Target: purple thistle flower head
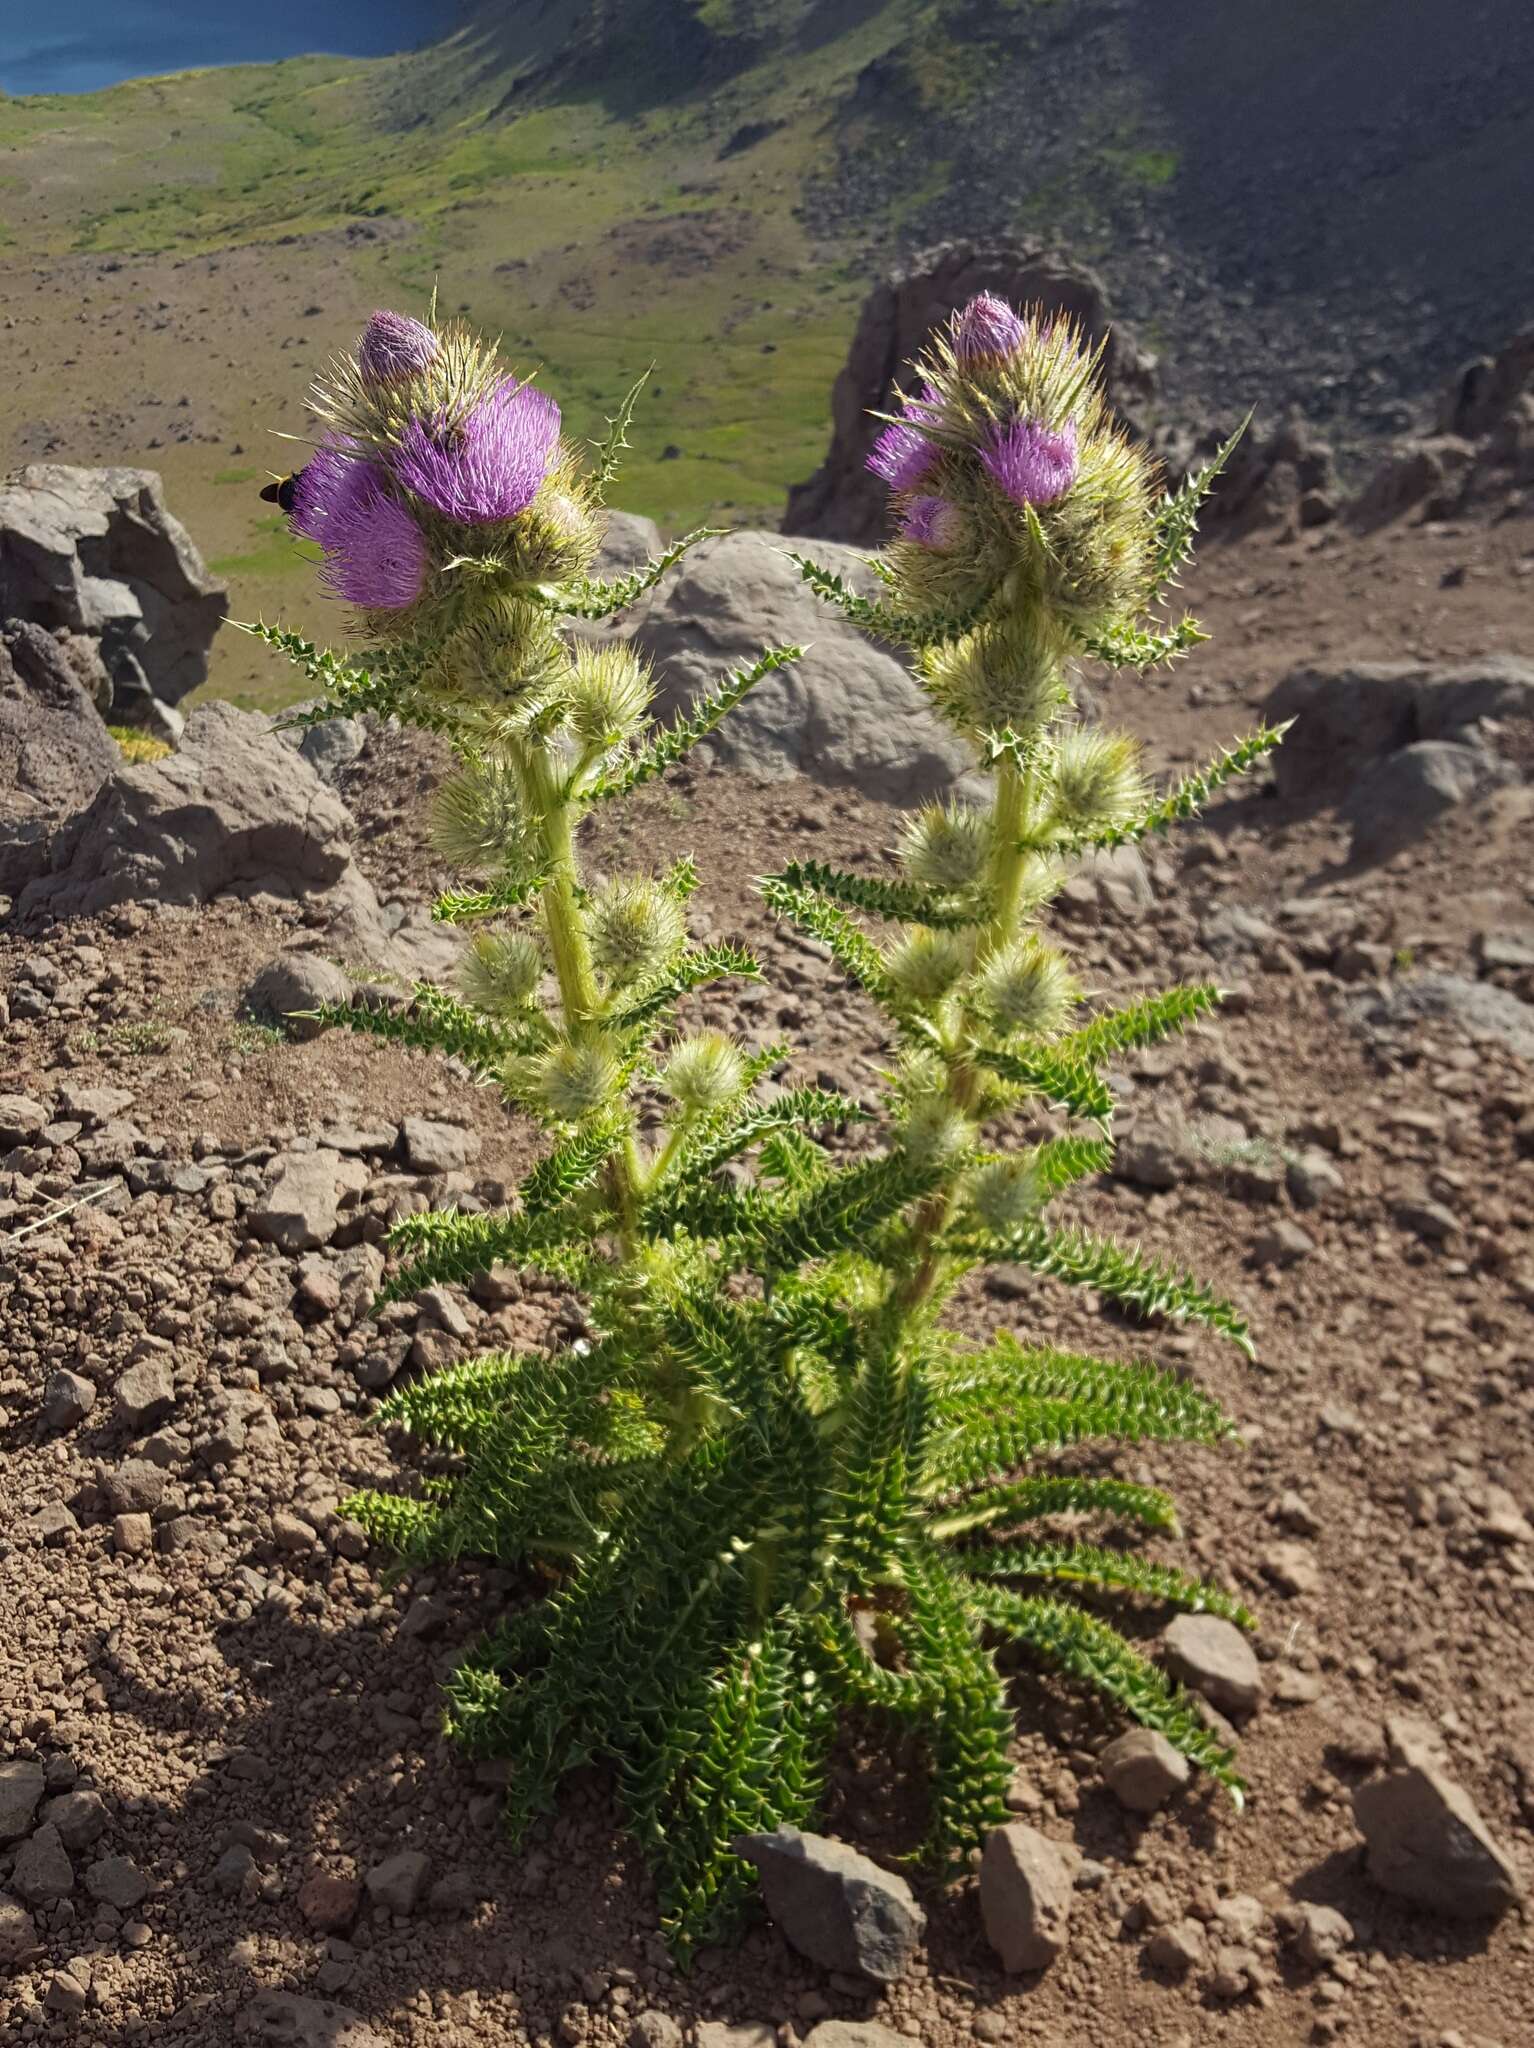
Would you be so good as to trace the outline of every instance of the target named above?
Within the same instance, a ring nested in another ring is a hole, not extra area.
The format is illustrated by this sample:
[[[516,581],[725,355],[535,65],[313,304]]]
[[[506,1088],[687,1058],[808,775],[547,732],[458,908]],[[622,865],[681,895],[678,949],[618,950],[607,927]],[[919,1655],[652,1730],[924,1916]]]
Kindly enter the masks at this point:
[[[365,384],[387,386],[409,380],[430,366],[438,354],[438,340],[430,328],[415,318],[387,310],[374,311],[357,347],[357,363]]]
[[[529,506],[545,480],[558,438],[561,418],[558,405],[547,394],[507,377],[457,425],[413,419],[402,436],[391,467],[397,480],[440,514],[459,523],[472,525],[512,519]]]
[[[1051,504],[1064,495],[1075,481],[1078,469],[1076,424],[1071,420],[1057,433],[1035,418],[1024,417],[993,430],[988,447],[982,451],[982,464],[1006,496],[1018,507]]]
[[[333,595],[365,609],[399,610],[415,602],[424,587],[427,570],[427,542],[407,510],[386,493],[387,474],[375,463],[352,456],[339,447],[329,444],[318,449],[296,480],[291,526],[294,532],[320,544],[326,555],[320,578]]]
[[[964,539],[968,523],[958,507],[940,496],[931,495],[918,498],[907,509],[899,530],[900,538],[940,551],[953,548]]]
[[[1024,322],[1006,301],[991,293],[981,293],[969,301],[954,318],[953,343],[955,356],[961,365],[969,366],[1005,360],[1016,352],[1025,335]]]
[[[866,459],[866,467],[881,478],[896,492],[915,488],[936,462],[940,451],[921,431],[924,420],[932,417],[940,401],[938,392],[928,383],[919,398],[900,397],[906,419],[888,424],[876,440]]]

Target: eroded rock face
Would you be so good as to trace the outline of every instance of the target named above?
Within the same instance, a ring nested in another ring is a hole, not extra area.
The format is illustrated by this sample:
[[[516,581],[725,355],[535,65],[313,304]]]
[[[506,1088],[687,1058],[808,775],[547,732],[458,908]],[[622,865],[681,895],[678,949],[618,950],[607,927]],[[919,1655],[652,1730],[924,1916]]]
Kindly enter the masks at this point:
[[[40,626],[13,620],[0,629],[0,894],[15,895],[46,859],[48,846],[61,820],[87,804],[122,760],[64,647]]]
[[[328,898],[338,916],[347,913],[369,928],[378,918],[377,896],[351,861],[349,812],[301,759],[271,736],[267,720],[216,702],[199,708],[189,720],[181,750],[159,761],[116,770],[57,837],[49,870],[24,889],[19,905],[22,915],[87,916],[128,900],[196,906],[224,894]]]
[[[889,650],[871,641],[812,595],[775,535],[743,529],[700,544],[636,618],[633,643],[656,663],[656,714],[668,722],[732,670],[750,663],[769,645],[807,645],[805,658],[759,682],[707,744],[717,760],[766,782],[798,772],[827,785],[856,786],[866,795],[906,804],[946,789],[971,766],[961,743],[939,723],[909,670]],[[856,551],[817,541],[804,552],[867,594],[875,594],[874,581]]]
[[[101,644],[110,670],[115,646],[130,645],[154,698],[173,704],[206,679],[208,649],[228,610],[225,588],[208,573],[190,537],[165,506],[160,477],[152,471],[126,468],[94,469],[34,463],[0,486],[0,617],[32,621],[46,629],[63,628]],[[124,694],[124,676],[117,673],[118,694]]]
[[[979,292],[992,291],[1016,305],[1035,305],[1077,321],[1093,345],[1108,337],[1103,369],[1110,399],[1121,413],[1145,404],[1152,392],[1151,366],[1118,324],[1111,327],[1104,287],[1093,273],[1059,253],[1018,244],[974,246],[944,244],[913,259],[906,268],[875,287],[863,305],[848,357],[833,387],[833,439],[824,464],[808,481],[791,489],[782,531],[875,546],[887,537],[887,487],[863,466],[882,424],[870,414],[891,409],[906,364],[950,314]]]

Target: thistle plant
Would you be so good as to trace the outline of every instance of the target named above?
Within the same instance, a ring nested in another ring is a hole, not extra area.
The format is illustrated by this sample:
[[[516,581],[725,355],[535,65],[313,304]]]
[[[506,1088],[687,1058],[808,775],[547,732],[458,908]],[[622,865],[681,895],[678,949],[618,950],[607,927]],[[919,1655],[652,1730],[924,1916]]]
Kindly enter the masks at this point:
[[[447,1726],[474,1756],[509,1758],[508,1824],[520,1834],[579,1764],[603,1761],[656,1872],[666,1928],[680,1953],[728,1928],[756,1882],[737,1838],[816,1816],[842,1720],[870,1716],[918,1736],[932,1786],[924,1851],[938,1871],[959,1872],[1005,1809],[1012,1713],[996,1653],[1006,1645],[1160,1732],[1240,1797],[1231,1751],[1109,1617],[1115,1598],[1251,1619],[1232,1596],[1128,1545],[1177,1532],[1169,1495],[1072,1458],[1082,1442],[1222,1441],[1231,1425],[1195,1385],[1139,1357],[1099,1359],[1009,1335],[977,1342],[948,1316],[959,1283],[996,1260],[1092,1289],[1125,1320],[1196,1322],[1250,1350],[1238,1311],[1173,1266],[1052,1220],[1057,1199],[1111,1160],[1111,1062],[1194,1024],[1218,999],[1202,984],[1113,1005],[1088,997],[1047,913],[1072,865],[1170,826],[1277,741],[1263,730],[1166,793],[1148,787],[1134,743],[1076,718],[1071,676],[1083,656],[1130,668],[1177,660],[1202,636],[1160,610],[1188,555],[1210,470],[1170,497],[1109,415],[1078,333],[981,297],[933,345],[869,459],[893,490],[899,535],[880,559],[876,602],[801,558],[806,582],[861,628],[908,648],[932,702],[995,778],[990,802],[931,804],[905,821],[896,872],[867,877],[792,858],[761,884],[769,909],[821,942],[887,1020],[891,1066],[877,1104],[779,1080],[790,1054],[678,1022],[682,999],[718,978],[759,973],[744,948],[690,942],[691,860],[587,888],[578,831],[591,810],[666,771],[796,648],[770,648],[665,729],[649,724],[650,678],[630,648],[572,638],[571,626],[627,605],[698,537],[616,583],[591,575],[633,392],[588,468],[561,437],[558,407],[470,334],[381,314],[315,393],[320,442],[294,487],[293,526],[323,547],[325,585],[354,608],[367,652],[351,658],[260,626],[324,691],[310,718],[371,708],[445,735],[460,765],[437,799],[436,845],[465,872],[436,915],[473,928],[456,991],[421,984],[401,1009],[333,1007],[326,1021],[448,1053],[548,1130],[549,1147],[503,1212],[434,1211],[399,1223],[382,1305],[504,1262],[553,1274],[585,1297],[590,1338],[555,1353],[482,1355],[398,1388],[381,1417],[436,1455],[416,1490],[357,1496],[347,1509],[406,1564],[478,1556],[529,1567],[529,1593],[464,1660],[448,1687]]]

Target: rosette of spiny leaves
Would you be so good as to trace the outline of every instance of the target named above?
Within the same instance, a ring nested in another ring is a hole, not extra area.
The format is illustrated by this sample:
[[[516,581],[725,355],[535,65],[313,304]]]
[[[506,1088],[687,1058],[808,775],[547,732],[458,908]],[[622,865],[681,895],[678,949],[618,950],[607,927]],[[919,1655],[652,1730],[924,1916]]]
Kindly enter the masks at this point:
[[[785,652],[729,679],[678,728],[645,730],[646,679],[627,654],[570,649],[559,622],[594,608],[595,487],[553,437],[520,511],[421,465],[413,424],[427,419],[437,459],[479,457],[482,360],[463,338],[435,412],[428,394],[443,335],[406,330],[412,389],[374,411],[368,340],[321,400],[336,461],[354,462],[423,540],[423,566],[393,610],[350,586],[349,531],[297,507],[377,651],[356,661],[290,647],[338,710],[369,703],[450,735],[463,765],[439,804],[438,844],[471,872],[439,912],[477,925],[460,991],[422,990],[403,1012],[334,1013],[337,1020],[448,1051],[547,1123],[552,1145],[504,1214],[413,1216],[395,1231],[391,1300],[503,1261],[556,1273],[587,1294],[592,1340],[563,1354],[475,1358],[395,1392],[383,1413],[446,1463],[414,1493],[360,1496],[350,1510],[409,1562],[475,1554],[542,1566],[553,1591],[504,1619],[450,1684],[448,1726],[473,1754],[512,1761],[508,1819],[518,1832],[550,1806],[568,1769],[604,1760],[656,1869],[667,1930],[680,1953],[727,1930],[756,1885],[740,1837],[817,1814],[836,1727],[848,1713],[882,1717],[923,1739],[933,1786],[926,1848],[938,1869],[959,1869],[1004,1809],[1011,1715],[995,1652],[1007,1640],[1154,1728],[1238,1791],[1233,1762],[1185,1699],[1100,1611],[1107,1595],[1248,1617],[1227,1594],[1127,1547],[1124,1532],[1173,1533],[1174,1505],[1159,1489],[1070,1466],[1080,1442],[1219,1441],[1230,1426],[1198,1390],[1142,1359],[1093,1359],[1009,1338],[976,1345],[944,1327],[943,1308],[965,1273],[999,1258],[1089,1286],[1130,1313],[1199,1321],[1247,1346],[1238,1313],[1184,1273],[1048,1220],[1052,1201],[1108,1161],[1111,1059],[1194,1021],[1214,999],[1203,987],[1091,1012],[1041,918],[1069,861],[1170,822],[1269,744],[1261,737],[1162,798],[1146,790],[1132,747],[1073,722],[1069,657],[1142,623],[1176,520],[1102,412],[1086,358],[992,301],[980,301],[934,358],[924,397],[876,454],[899,494],[903,536],[882,564],[889,599],[869,608],[812,569],[811,580],[871,628],[910,640],[933,699],[997,773],[991,804],[933,806],[909,820],[893,880],[792,861],[764,885],[770,906],[820,940],[888,1016],[899,1047],[875,1149],[851,1153],[825,1141],[869,1111],[821,1090],[767,1085],[782,1055],[670,1024],[678,997],[748,958],[687,942],[690,865],[587,892],[577,871],[575,830],[588,807],[665,769]],[[1009,1151],[1006,1119],[1017,1109],[1062,1111],[1062,1127]],[[636,1134],[636,1092],[666,1104],[665,1135],[647,1149]]]

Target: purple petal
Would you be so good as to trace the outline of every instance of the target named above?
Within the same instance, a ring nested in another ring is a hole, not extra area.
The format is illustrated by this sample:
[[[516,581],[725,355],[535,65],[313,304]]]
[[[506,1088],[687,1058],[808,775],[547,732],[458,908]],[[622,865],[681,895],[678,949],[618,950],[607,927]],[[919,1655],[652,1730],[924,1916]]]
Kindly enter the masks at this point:
[[[411,492],[449,520],[471,525],[513,518],[526,509],[545,480],[560,430],[560,408],[547,394],[507,378],[455,428],[414,419],[404,432],[392,463],[395,478]]]
[[[1078,471],[1077,436],[1074,422],[1069,420],[1060,432],[1052,431],[1036,418],[1020,418],[993,431],[989,447],[982,451],[983,465],[1007,497],[1018,506],[1051,504],[1071,488]]]
[[[427,543],[409,512],[386,492],[387,474],[375,463],[353,457],[333,445],[319,447],[296,481],[291,530],[322,545],[326,557],[320,577],[332,594],[362,608],[403,609],[420,597],[427,573]]]
[[[971,299],[956,317],[954,325],[954,351],[959,363],[967,365],[1004,360],[1016,352],[1024,337],[1024,322],[1004,300],[991,293],[982,293]]]
[[[897,491],[913,490],[937,461],[940,451],[920,431],[924,420],[933,416],[940,401],[938,392],[930,384],[925,386],[920,398],[900,397],[906,419],[886,426],[876,440],[866,459],[866,467]]]
[[[901,538],[941,551],[954,547],[963,539],[967,523],[960,509],[941,496],[924,496],[914,501],[907,509],[899,530]]]
[[[438,342],[432,330],[419,320],[389,310],[374,311],[357,346],[357,362],[365,383],[388,385],[408,380],[427,368],[437,358]]]

